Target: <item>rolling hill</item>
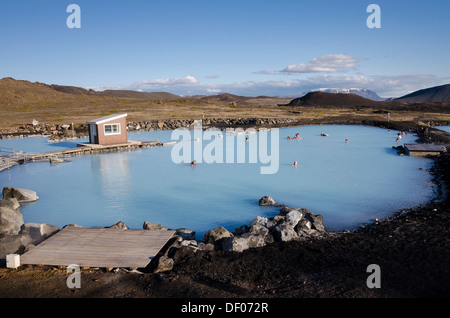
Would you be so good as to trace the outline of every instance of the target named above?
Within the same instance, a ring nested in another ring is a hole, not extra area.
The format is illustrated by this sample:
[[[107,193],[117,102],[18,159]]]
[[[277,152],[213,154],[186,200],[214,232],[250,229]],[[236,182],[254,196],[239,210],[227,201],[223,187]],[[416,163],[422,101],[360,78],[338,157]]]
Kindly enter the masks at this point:
[[[406,102],[413,103],[446,103],[450,102],[450,83],[445,85],[437,86],[425,89],[419,90],[407,95],[400,97],[395,100]]]
[[[335,106],[339,107],[348,106],[379,106],[383,102],[379,102],[364,98],[358,95],[350,93],[341,94],[339,93],[330,93],[318,91],[314,91],[316,92],[311,92],[302,97],[294,99],[286,106]]]
[[[81,94],[95,96],[120,97],[130,98],[153,99],[175,99],[180,98],[180,96],[165,92],[145,92],[129,90],[113,90],[97,91],[90,89],[88,90],[83,88],[71,86],[64,86],[52,84],[53,85],[48,85],[54,90],[70,94]]]
[[[377,95],[378,94],[374,91],[363,88],[320,88],[314,90],[308,91],[311,92],[317,91],[329,93],[344,94],[353,94],[358,95],[367,99],[368,99],[376,101],[380,101],[387,100]]]
[[[115,90],[95,91],[95,90],[72,86],[67,86],[52,84],[51,85],[37,82],[32,82],[24,80],[16,80],[7,76],[6,78],[0,79],[0,98],[3,103],[23,103],[36,102],[41,100],[45,101],[50,98],[59,99],[69,98],[68,94],[78,96],[82,95],[89,96],[112,97],[140,99],[147,99],[151,100],[158,99],[178,99],[180,96],[165,92],[144,92],[128,90]]]

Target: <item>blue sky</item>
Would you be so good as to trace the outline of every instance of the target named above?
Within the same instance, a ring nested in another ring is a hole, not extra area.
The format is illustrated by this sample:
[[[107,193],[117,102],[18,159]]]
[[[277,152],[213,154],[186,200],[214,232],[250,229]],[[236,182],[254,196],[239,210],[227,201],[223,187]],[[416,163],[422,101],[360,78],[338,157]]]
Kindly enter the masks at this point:
[[[373,89],[382,97],[397,97],[418,89],[450,83],[450,2],[446,0],[415,1],[387,0],[321,0],[313,1],[291,0],[264,1],[242,0],[175,0],[169,1],[136,0],[122,1],[87,0],[2,0],[0,4],[0,76],[52,84],[70,85],[96,89],[128,89],[150,91],[166,91],[185,95],[227,92],[250,96],[265,95],[278,96],[293,95],[317,88],[351,87]],[[367,6],[373,2],[381,7],[381,29],[367,28]],[[66,26],[67,8],[72,3],[81,7],[81,29],[71,29]]]

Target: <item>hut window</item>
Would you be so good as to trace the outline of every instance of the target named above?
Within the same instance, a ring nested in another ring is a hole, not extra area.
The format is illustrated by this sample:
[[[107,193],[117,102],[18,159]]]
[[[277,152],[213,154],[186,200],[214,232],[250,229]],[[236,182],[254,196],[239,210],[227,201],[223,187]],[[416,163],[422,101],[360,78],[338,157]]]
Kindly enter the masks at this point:
[[[120,124],[105,124],[104,127],[105,135],[120,134]]]

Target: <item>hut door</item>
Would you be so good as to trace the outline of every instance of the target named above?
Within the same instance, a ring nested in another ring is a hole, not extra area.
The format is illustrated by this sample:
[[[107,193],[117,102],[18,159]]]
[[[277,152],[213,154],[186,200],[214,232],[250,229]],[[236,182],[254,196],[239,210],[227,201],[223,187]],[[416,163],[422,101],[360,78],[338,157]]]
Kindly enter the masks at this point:
[[[94,144],[98,144],[98,138],[97,129],[97,125],[89,125],[89,131],[90,139],[90,143]]]

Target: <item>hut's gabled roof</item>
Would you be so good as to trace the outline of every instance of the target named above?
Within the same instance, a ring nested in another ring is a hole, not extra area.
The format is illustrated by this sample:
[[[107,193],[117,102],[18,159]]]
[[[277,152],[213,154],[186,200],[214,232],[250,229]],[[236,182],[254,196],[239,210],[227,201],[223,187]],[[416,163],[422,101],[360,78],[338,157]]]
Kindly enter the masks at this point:
[[[115,114],[99,118],[92,120],[86,123],[89,124],[102,124],[102,123],[117,119],[124,117],[125,117],[128,115],[125,113],[121,114]]]

